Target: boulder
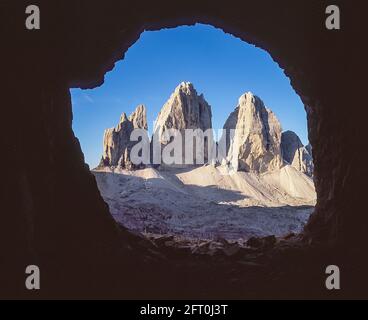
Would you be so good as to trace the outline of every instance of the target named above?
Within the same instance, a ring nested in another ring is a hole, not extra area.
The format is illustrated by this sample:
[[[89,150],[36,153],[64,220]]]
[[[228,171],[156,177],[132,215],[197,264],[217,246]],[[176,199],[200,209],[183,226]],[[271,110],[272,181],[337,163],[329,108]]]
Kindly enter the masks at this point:
[[[247,242],[247,246],[253,248],[262,249],[266,249],[271,248],[276,244],[277,240],[275,236],[273,235],[269,236],[263,237],[251,237]]]

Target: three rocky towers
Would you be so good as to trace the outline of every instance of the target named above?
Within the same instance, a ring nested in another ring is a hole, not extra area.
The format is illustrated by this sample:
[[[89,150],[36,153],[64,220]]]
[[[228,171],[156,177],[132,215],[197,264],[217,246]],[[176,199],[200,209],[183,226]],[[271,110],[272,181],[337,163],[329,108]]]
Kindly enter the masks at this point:
[[[313,176],[313,163],[310,144],[305,147],[297,135],[291,131],[282,132],[281,124],[273,112],[265,106],[260,98],[249,92],[241,96],[235,109],[229,116],[223,128],[223,134],[219,140],[226,139],[223,143],[226,147],[225,158],[222,164],[236,163],[236,168],[241,171],[262,173],[279,169],[285,164],[289,164],[309,176]],[[167,145],[171,141],[167,141],[166,134],[171,129],[182,131],[186,129],[200,129],[204,132],[212,128],[212,110],[202,94],[200,96],[190,82],[182,82],[174,91],[159,113],[153,131],[162,145]],[[144,105],[139,105],[129,117],[123,112],[117,127],[105,130],[103,144],[103,155],[99,166],[118,167],[132,170],[140,167],[130,161],[130,153],[133,147],[137,142],[131,141],[130,136],[134,129],[148,130],[146,111]],[[231,136],[230,131],[236,132]],[[208,155],[206,153],[205,157],[207,162]]]

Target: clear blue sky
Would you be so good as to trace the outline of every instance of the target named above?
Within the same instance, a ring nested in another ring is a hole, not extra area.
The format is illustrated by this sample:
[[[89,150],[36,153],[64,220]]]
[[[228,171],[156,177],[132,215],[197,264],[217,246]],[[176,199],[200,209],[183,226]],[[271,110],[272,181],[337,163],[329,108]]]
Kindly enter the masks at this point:
[[[258,95],[270,109],[274,111],[281,123],[283,130],[294,130],[305,145],[307,141],[307,122],[304,107],[299,97],[292,88],[289,80],[268,53],[211,26],[198,24],[190,27],[186,26],[158,31],[144,32],[139,39],[128,51],[123,61],[119,61],[113,70],[106,75],[105,82],[101,87],[90,90],[71,89],[74,116],[73,125],[74,132],[79,139],[87,162],[93,169],[98,163],[102,154],[102,142],[104,129],[116,126],[122,112],[131,113],[138,104],[145,104],[148,110],[149,131],[153,129],[153,123],[163,105],[177,85],[183,81],[191,81],[199,93],[203,93],[212,108],[214,129],[221,129],[226,119],[236,106],[239,96],[248,91]]]

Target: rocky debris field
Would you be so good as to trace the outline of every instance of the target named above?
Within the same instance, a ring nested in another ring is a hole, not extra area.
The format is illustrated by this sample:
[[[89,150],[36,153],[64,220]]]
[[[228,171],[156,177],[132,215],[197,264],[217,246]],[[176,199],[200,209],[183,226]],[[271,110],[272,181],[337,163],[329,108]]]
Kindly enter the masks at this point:
[[[290,175],[283,175],[284,171],[280,171],[277,178],[275,171],[271,176],[267,175],[261,178],[256,175],[244,173],[238,173],[232,176],[222,176],[220,167],[206,166],[189,170],[169,170],[161,171],[150,168],[135,171],[119,170],[112,172],[108,169],[93,172],[96,178],[99,189],[104,199],[108,204],[112,215],[117,222],[131,230],[145,233],[164,234],[170,234],[193,239],[206,239],[210,240],[220,237],[230,240],[236,240],[271,235],[282,236],[291,232],[299,234],[313,210],[314,198],[314,191],[307,176],[289,168],[297,176],[293,178],[293,184],[289,183]],[[280,184],[281,176],[286,179],[284,185]],[[301,197],[295,199],[295,193]]]

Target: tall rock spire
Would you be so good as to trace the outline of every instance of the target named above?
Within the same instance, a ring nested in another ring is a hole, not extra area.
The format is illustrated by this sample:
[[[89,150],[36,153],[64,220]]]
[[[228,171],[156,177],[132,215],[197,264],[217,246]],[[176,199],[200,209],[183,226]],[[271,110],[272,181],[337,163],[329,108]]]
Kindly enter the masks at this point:
[[[129,117],[129,121],[131,121],[135,129],[137,128],[141,129],[148,130],[147,119],[146,109],[144,105],[140,104],[142,105],[138,105],[136,109]]]
[[[134,167],[130,160],[130,152],[136,142],[130,140],[130,136],[134,129],[147,129],[146,109],[143,105],[139,105],[133,113],[128,117],[125,112],[121,115],[119,123],[116,127],[105,130],[103,142],[103,155],[101,161],[100,166],[117,166],[130,169]]]
[[[281,167],[283,163],[280,146],[281,140],[281,125],[273,112],[265,107],[262,100],[249,92],[240,97],[236,109],[231,113],[224,126],[224,132],[227,138],[226,148],[227,152],[227,161],[237,170],[251,172],[258,172],[260,173],[277,169]],[[234,136],[230,137],[231,130],[234,132]],[[222,139],[226,139],[223,135]]]
[[[286,162],[294,167],[301,172],[305,173],[309,176],[313,176],[313,161],[312,157],[295,132],[291,131],[286,131],[282,133],[281,146],[282,148],[283,158]]]
[[[187,163],[185,160],[185,145],[189,142],[185,140],[185,129],[200,129],[204,132],[209,129],[212,129],[212,114],[210,105],[207,102],[202,94],[199,96],[192,83],[188,82],[181,82],[176,88],[161,110],[155,123],[154,134],[157,138],[163,147],[170,142],[167,135],[170,129],[178,130],[181,134],[183,140],[182,144],[183,148],[182,157],[182,164]],[[211,132],[211,136],[203,141],[203,151],[202,149],[204,162],[207,162],[208,158],[208,145],[213,143],[212,130]],[[193,152],[193,162],[197,163],[196,152]]]

